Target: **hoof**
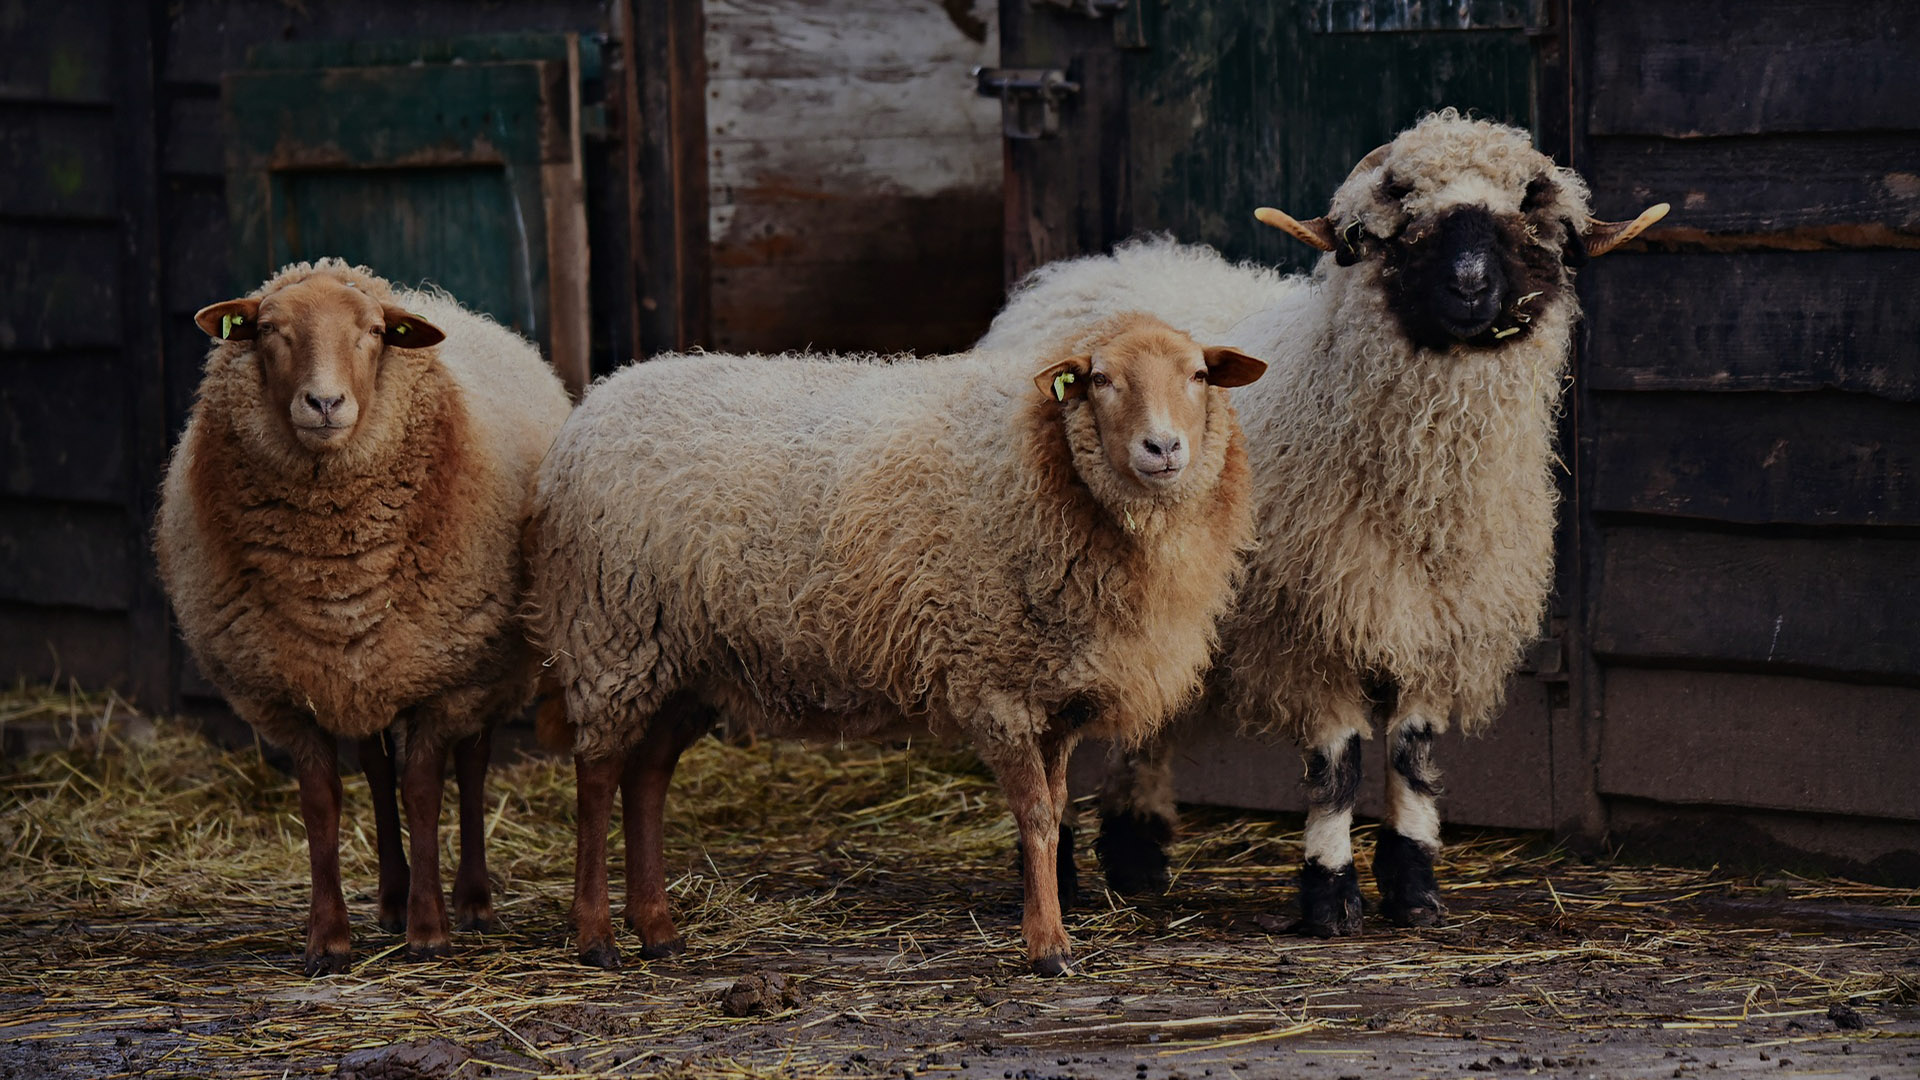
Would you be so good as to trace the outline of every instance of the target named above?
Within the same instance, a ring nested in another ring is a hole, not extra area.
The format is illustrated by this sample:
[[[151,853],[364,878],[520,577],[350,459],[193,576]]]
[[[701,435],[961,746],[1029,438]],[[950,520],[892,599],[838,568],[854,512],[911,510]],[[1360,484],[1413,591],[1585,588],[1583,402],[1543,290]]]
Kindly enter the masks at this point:
[[[391,934],[403,934],[406,929],[406,919],[404,910],[398,913],[381,913],[377,918],[378,926],[384,931]]]
[[[485,934],[496,932],[500,926],[491,908],[487,907],[479,910],[457,914],[456,930]]]
[[[1171,839],[1172,826],[1163,818],[1121,814],[1102,817],[1101,831],[1094,845],[1109,889],[1122,896],[1155,896],[1167,893],[1170,883],[1165,846]]]
[[[1446,911],[1440,900],[1432,866],[1433,851],[1389,828],[1383,828],[1377,842],[1374,860],[1374,873],[1381,892],[1381,911],[1390,922],[1400,927],[1421,927],[1442,925]]]
[[[304,974],[309,977],[318,977],[346,973],[350,967],[350,951],[310,953],[304,959]]]
[[[643,960],[657,960],[679,955],[686,951],[686,943],[684,937],[677,936],[662,942],[644,944],[640,951],[640,955]]]
[[[1044,977],[1062,977],[1077,974],[1078,970],[1071,954],[1058,954],[1036,958],[1029,963],[1034,974]]]
[[[1300,880],[1301,917],[1293,931],[1305,935],[1326,938],[1357,935],[1363,930],[1362,907],[1356,872],[1351,862],[1338,870],[1330,870],[1318,861],[1309,859],[1303,867]]]
[[[404,951],[405,958],[409,961],[418,962],[436,959],[451,955],[451,944],[445,941],[420,944],[409,943]]]
[[[602,942],[583,947],[578,954],[578,959],[583,965],[608,970],[618,970],[621,966],[620,956],[616,947],[610,943]]]
[[[1445,924],[1445,911],[1436,898],[1429,897],[1426,902],[1403,907],[1383,902],[1382,912],[1391,924],[1401,927],[1437,927]]]

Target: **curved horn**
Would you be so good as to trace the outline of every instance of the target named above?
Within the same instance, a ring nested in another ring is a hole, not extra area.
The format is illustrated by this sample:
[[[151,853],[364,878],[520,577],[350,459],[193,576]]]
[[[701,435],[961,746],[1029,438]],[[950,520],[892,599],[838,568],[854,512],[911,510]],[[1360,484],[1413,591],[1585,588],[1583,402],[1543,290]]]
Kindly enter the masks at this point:
[[[1281,230],[1306,244],[1324,252],[1334,251],[1336,234],[1332,223],[1324,216],[1302,222],[1279,210],[1262,206],[1253,213],[1256,219],[1263,223]]]
[[[1663,202],[1649,207],[1633,220],[1624,222],[1609,222],[1589,217],[1589,230],[1583,241],[1589,257],[1595,257],[1605,254],[1626,243],[1666,216],[1670,209],[1670,204]]]
[[[1361,158],[1349,173],[1347,180],[1351,180],[1358,175],[1376,168],[1384,162],[1392,145],[1392,142],[1378,146]]]

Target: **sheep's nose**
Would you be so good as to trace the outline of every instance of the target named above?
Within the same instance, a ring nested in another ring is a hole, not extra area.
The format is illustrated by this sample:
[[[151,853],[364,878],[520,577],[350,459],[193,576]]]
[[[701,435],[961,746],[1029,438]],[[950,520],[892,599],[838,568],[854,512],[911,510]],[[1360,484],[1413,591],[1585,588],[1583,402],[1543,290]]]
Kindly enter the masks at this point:
[[[309,393],[305,395],[305,400],[308,405],[320,414],[323,419],[330,419],[332,411],[338,407],[346,399],[344,394],[323,398],[313,394]]]
[[[1482,251],[1461,256],[1454,262],[1450,289],[1464,300],[1476,300],[1488,292],[1492,285],[1489,261]]]
[[[1178,436],[1153,436],[1142,439],[1142,446],[1150,454],[1161,457],[1169,458],[1176,454],[1181,448],[1182,442]]]

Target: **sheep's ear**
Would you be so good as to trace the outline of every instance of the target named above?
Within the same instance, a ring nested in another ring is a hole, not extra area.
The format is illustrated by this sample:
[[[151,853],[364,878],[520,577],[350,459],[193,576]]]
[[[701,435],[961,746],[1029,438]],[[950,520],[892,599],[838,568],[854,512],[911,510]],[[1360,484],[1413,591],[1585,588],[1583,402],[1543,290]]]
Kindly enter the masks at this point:
[[[438,344],[446,338],[444,332],[421,317],[394,306],[388,305],[383,307],[383,318],[386,325],[384,339],[390,345],[406,348],[425,348]]]
[[[1073,357],[1045,368],[1034,376],[1034,383],[1041,392],[1051,399],[1059,401],[1085,397],[1089,381],[1088,377],[1091,367],[1091,355]]]
[[[1609,222],[1589,218],[1589,229],[1585,237],[1584,246],[1589,257],[1596,257],[1606,254],[1631,240],[1652,225],[1664,218],[1670,210],[1670,204],[1663,202],[1649,207],[1633,220],[1624,222]]]
[[[1263,206],[1255,211],[1256,220],[1281,230],[1301,241],[1323,252],[1333,251],[1336,245],[1336,231],[1331,221],[1324,216],[1302,222],[1279,210]]]
[[[1267,363],[1231,348],[1222,346],[1203,347],[1203,353],[1208,369],[1207,382],[1213,386],[1228,388],[1247,385],[1259,379],[1267,370]]]
[[[261,301],[257,298],[231,300],[204,307],[195,314],[194,321],[203,331],[216,340],[254,340],[257,334],[257,319]]]

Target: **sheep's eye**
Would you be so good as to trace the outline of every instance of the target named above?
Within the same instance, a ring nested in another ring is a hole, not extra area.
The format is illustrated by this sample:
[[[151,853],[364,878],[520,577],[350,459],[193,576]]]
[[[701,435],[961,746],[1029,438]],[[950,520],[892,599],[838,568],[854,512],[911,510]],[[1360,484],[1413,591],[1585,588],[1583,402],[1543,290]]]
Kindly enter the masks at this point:
[[[368,329],[368,334],[372,336],[382,336],[385,332],[385,328],[382,326],[375,326]]]
[[[1412,193],[1413,189],[1411,185],[1389,177],[1383,180],[1380,191],[1383,198],[1387,201],[1397,203],[1403,200]]]
[[[1204,383],[1207,379],[1208,372],[1204,368],[1194,372],[1190,379],[1197,383]]]
[[[1105,387],[1111,384],[1110,378],[1104,372],[1093,372],[1090,377],[1091,385],[1095,387]]]
[[[266,322],[258,322],[255,327],[256,335],[276,332],[277,328],[274,323]]]

